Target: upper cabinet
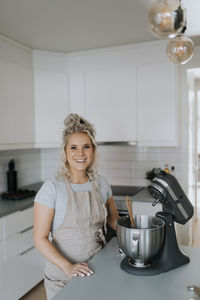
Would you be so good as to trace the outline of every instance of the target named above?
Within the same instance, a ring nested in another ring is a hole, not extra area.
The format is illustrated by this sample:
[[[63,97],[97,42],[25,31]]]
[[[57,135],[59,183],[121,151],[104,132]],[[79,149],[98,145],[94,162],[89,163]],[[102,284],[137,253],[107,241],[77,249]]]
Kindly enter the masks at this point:
[[[0,149],[11,149],[31,147],[60,147],[61,139],[64,118],[70,113],[77,113],[88,119],[96,128],[98,142],[132,142],[141,146],[178,146],[178,100],[179,96],[176,89],[177,81],[177,67],[170,62],[165,53],[166,42],[157,42],[96,50],[67,54],[33,51],[33,53],[20,53],[15,61],[19,60],[19,64],[13,62],[8,59],[2,59],[0,51]]]
[[[68,101],[67,74],[65,70],[65,61],[64,56],[60,55],[52,54],[47,54],[39,52],[34,52],[34,72],[35,94],[35,147],[55,147],[60,146],[61,142],[61,136],[63,128],[63,123],[64,119],[68,113]]]
[[[165,45],[162,43],[154,44],[122,47],[73,54],[68,56],[69,88],[69,96],[70,112],[77,112],[84,116],[95,125],[97,132],[97,142],[134,142],[138,145],[143,146],[178,146],[177,133],[178,129],[177,124],[178,119],[176,81],[176,66],[169,61],[165,53]]]
[[[115,142],[136,141],[137,137],[136,126],[136,68],[127,66],[127,67],[95,69],[85,71],[79,74],[79,76],[70,73],[70,108],[71,112],[75,112],[85,116],[94,125],[97,132],[97,142]],[[77,92],[76,87],[79,91],[79,93]]]
[[[5,60],[0,59],[0,127],[0,149],[27,148],[34,146],[34,100],[33,77],[33,72],[31,69],[11,63]]]
[[[142,146],[177,146],[177,116],[176,85],[176,66],[168,62],[160,63],[142,64],[138,66],[137,79],[137,104],[138,144]]]
[[[112,142],[137,141],[136,124],[136,68],[126,68],[117,68],[98,70],[94,70],[86,72],[85,77],[85,117],[95,125],[97,132],[97,142]]]

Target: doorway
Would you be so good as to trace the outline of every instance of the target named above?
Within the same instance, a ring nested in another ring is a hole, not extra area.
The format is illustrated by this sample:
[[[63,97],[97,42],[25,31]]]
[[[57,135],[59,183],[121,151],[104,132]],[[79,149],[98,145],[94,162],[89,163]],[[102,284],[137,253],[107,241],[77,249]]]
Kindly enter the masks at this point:
[[[188,196],[195,208],[194,219],[193,217],[192,223],[190,227],[190,244],[194,246],[200,246],[200,238],[199,234],[200,230],[200,226],[199,222],[200,218],[200,68],[196,69],[188,69],[187,74],[189,89],[188,99],[189,101],[189,135],[188,152],[189,156],[188,159],[189,163],[188,170],[188,188],[189,186],[188,192]]]

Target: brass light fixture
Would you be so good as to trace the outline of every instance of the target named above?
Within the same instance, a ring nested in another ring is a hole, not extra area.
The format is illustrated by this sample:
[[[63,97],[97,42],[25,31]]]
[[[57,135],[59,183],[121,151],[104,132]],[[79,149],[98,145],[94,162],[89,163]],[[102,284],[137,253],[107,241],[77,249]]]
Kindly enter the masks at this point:
[[[193,54],[194,50],[194,46],[193,42],[190,38],[185,36],[184,33],[186,29],[186,9],[182,8],[181,4],[181,0],[157,0],[153,5],[149,13],[149,27],[151,31],[155,36],[163,38],[167,37],[171,39],[170,40],[167,46],[167,54],[170,60],[174,63],[179,64],[183,64],[188,62],[191,58]]]
[[[175,38],[171,39],[167,45],[166,51],[169,58],[173,63],[180,64],[184,64],[188,62],[192,57],[194,52],[194,44],[192,40],[188,37],[187,37],[182,34],[178,35]]]
[[[186,21],[186,10],[181,7],[181,3],[180,0],[157,0],[153,5],[149,13],[149,26],[152,33],[158,37],[173,37],[178,34],[181,33],[185,25]]]

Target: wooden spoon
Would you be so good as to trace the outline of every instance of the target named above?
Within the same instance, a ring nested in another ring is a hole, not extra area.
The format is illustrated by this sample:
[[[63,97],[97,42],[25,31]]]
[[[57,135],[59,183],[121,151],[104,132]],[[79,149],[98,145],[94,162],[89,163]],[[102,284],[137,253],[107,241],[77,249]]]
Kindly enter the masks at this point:
[[[133,216],[132,207],[132,203],[129,197],[127,195],[126,197],[126,202],[130,218],[132,228],[136,228]]]

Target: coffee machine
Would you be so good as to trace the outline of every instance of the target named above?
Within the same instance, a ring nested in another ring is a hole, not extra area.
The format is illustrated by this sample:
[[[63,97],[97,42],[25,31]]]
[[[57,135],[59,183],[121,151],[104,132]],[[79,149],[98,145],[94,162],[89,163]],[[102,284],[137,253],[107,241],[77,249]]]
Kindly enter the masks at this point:
[[[192,218],[194,210],[190,201],[182,189],[176,178],[172,175],[160,169],[155,169],[154,173],[155,176],[148,188],[149,191],[155,200],[152,205],[155,206],[159,201],[162,205],[162,211],[156,213],[154,223],[159,220],[164,220],[163,237],[161,231],[156,233],[156,229],[151,228],[141,229],[134,229],[126,228],[125,235],[123,232],[123,222],[127,223],[127,220],[118,221],[117,230],[117,235],[120,247],[127,256],[121,263],[121,268],[125,271],[131,274],[143,276],[154,275],[172,270],[185,264],[189,263],[190,260],[188,256],[181,251],[178,245],[175,231],[174,222],[185,224]],[[139,258],[147,251],[147,246],[153,249],[158,243],[147,245],[147,240],[149,243],[149,235],[145,241],[145,236],[137,240],[135,237],[136,233],[140,235],[145,233],[146,230],[148,234],[155,231],[155,235],[152,241],[157,238],[156,234],[160,234],[159,240],[162,240],[162,244],[159,250],[149,263],[141,265],[135,263],[136,251]],[[128,243],[132,253],[129,254],[127,247]],[[135,249],[133,244],[137,242],[137,246]],[[163,226],[158,225],[159,229]]]

